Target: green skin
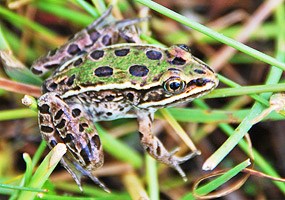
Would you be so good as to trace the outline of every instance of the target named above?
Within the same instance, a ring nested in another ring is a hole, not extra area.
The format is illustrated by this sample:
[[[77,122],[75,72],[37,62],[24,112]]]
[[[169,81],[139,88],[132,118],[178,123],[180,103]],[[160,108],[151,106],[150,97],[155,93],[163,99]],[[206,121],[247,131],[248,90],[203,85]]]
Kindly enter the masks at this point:
[[[97,60],[91,57],[93,50],[84,54],[75,56],[70,60],[60,65],[53,74],[45,82],[43,86],[43,94],[38,100],[40,129],[43,137],[52,149],[58,143],[66,143],[68,151],[62,160],[63,165],[73,177],[78,185],[81,186],[81,176],[87,176],[105,190],[109,190],[92,174],[95,170],[103,165],[103,150],[99,136],[93,124],[97,121],[133,117],[137,118],[142,147],[155,159],[177,170],[185,181],[187,177],[179,165],[199,153],[194,152],[182,157],[173,156],[176,151],[168,152],[159,139],[152,134],[152,125],[154,112],[158,109],[190,101],[209,92],[217,86],[218,80],[215,73],[206,64],[194,57],[184,45],[173,46],[169,48],[163,48],[153,45],[131,44],[120,44],[95,49],[104,51],[104,56]],[[103,76],[94,74],[94,71],[103,66],[111,67],[112,73]],[[158,52],[161,56],[151,60],[145,53],[151,50]],[[129,53],[124,56],[116,56],[114,52],[123,49],[129,49]],[[133,65],[145,66],[140,70],[130,71]],[[74,66],[78,59],[82,59],[79,65]],[[38,65],[37,70],[43,70]]]

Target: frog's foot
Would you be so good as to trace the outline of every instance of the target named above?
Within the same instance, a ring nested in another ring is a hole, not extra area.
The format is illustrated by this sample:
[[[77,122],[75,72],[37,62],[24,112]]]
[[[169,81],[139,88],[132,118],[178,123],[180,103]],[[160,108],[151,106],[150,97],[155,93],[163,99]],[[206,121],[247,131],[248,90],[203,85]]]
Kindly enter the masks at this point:
[[[140,38],[140,29],[136,26],[135,25],[142,22],[149,20],[149,18],[145,17],[147,18],[138,18],[123,20],[117,21],[115,26],[119,31],[119,35],[125,40],[130,43],[142,43],[142,42]]]
[[[81,179],[82,175],[90,177],[93,181],[105,190],[109,190],[92,174],[95,170],[103,165],[103,150],[99,136],[93,124],[89,119],[83,107],[79,104],[75,102],[64,102],[56,92],[51,92],[45,94],[39,98],[38,107],[39,105],[39,121],[41,133],[43,137],[48,143],[49,147],[53,147],[58,143],[64,143],[67,147],[67,152],[61,162],[63,165],[72,176],[81,189]]]
[[[173,155],[179,150],[177,149],[171,152],[168,152],[164,146],[158,138],[151,134],[152,115],[151,117],[150,115],[146,116],[140,115],[138,118],[141,143],[144,149],[153,157],[160,162],[165,164],[175,169],[182,177],[184,181],[187,181],[186,175],[182,169],[181,170],[180,164],[181,164],[197,155],[201,154],[200,153],[199,151],[195,151],[183,157],[177,157]]]
[[[181,170],[180,164],[181,164],[194,157],[201,154],[201,152],[197,150],[183,157],[177,157],[173,155],[179,150],[177,149],[175,150],[171,152],[170,151],[169,163],[165,163],[168,165],[173,168],[180,174],[184,181],[187,181],[187,179],[186,175],[182,169]]]

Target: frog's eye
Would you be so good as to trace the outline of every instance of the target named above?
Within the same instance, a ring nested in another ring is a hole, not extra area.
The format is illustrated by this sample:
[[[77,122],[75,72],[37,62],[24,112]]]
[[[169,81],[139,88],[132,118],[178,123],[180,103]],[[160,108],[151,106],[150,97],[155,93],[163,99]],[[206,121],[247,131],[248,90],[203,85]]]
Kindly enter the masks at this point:
[[[170,78],[164,82],[163,86],[165,91],[169,93],[173,93],[175,94],[179,93],[184,90],[185,86],[185,81],[184,81],[177,77],[173,77],[175,78]]]

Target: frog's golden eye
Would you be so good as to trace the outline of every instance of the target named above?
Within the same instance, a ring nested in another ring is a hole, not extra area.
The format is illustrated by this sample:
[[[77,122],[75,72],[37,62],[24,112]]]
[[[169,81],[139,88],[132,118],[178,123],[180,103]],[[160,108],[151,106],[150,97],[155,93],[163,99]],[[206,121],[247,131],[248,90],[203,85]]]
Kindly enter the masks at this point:
[[[165,91],[169,93],[173,93],[175,94],[179,93],[183,91],[185,87],[185,81],[184,81],[177,77],[174,77],[170,78],[163,83],[163,87]]]

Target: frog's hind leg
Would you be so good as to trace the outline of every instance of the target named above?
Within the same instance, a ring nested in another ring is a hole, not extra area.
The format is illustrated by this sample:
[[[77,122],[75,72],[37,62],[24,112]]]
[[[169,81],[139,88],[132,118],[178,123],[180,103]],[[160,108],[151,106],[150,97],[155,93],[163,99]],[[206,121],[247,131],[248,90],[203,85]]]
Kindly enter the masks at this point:
[[[140,113],[138,116],[139,131],[141,140],[141,143],[144,149],[153,157],[158,161],[167,165],[175,169],[182,177],[185,182],[187,179],[186,175],[179,165],[197,155],[199,155],[199,151],[196,151],[187,155],[183,157],[178,157],[174,156],[178,149],[175,150],[171,152],[168,152],[166,148],[164,146],[159,139],[152,134],[152,130],[153,114],[145,113]]]
[[[69,104],[65,102],[54,92],[50,92],[45,94],[39,98],[38,104],[39,110],[39,118],[40,130],[43,137],[48,143],[49,147],[53,147],[58,143],[64,143],[67,147],[67,152],[64,156],[61,162],[63,165],[72,176],[81,189],[81,177],[86,175],[107,192],[110,191],[93,175],[94,171],[103,165],[103,150],[99,136],[93,124],[86,114],[84,110],[80,104]]]

